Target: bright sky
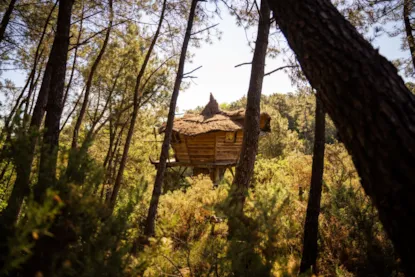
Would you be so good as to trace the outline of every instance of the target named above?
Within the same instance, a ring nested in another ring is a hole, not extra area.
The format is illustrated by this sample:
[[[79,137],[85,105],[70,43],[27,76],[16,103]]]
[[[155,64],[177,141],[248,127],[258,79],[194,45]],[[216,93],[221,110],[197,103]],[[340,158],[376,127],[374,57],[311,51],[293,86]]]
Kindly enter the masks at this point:
[[[190,86],[187,90],[179,92],[178,107],[179,112],[205,105],[209,99],[209,95],[211,91],[219,103],[230,102],[237,100],[247,93],[251,66],[245,65],[237,68],[233,67],[238,64],[251,61],[253,55],[247,41],[243,28],[237,27],[235,19],[222,7],[221,19],[216,19],[219,24],[218,28],[223,32],[221,40],[214,39],[213,44],[205,44],[200,48],[190,48],[189,50],[194,54],[193,63],[186,65],[185,72],[188,72],[202,65],[202,68],[193,73],[197,78],[190,82]],[[283,71],[279,71],[269,76],[265,77],[263,87],[262,93],[268,95],[276,92],[281,93],[285,93],[295,91],[295,87],[292,86],[287,74]],[[407,57],[409,53],[400,51],[401,37],[391,38],[385,36],[377,39],[374,43],[375,47],[379,47],[380,52],[390,60],[403,57]],[[20,71],[9,72],[2,73],[1,79],[9,78],[14,81],[17,86],[23,86],[27,73]],[[267,59],[265,73],[281,66],[285,65],[281,57],[276,59]],[[271,34],[275,31],[271,29]]]
[[[204,66],[191,75],[198,76],[186,91],[181,91],[178,100],[178,107],[180,112],[200,106],[204,105],[208,102],[211,91],[219,103],[230,102],[237,100],[247,93],[251,66],[247,65],[236,68],[233,66],[245,62],[250,62],[253,55],[247,41],[244,30],[240,27],[236,27],[235,20],[224,9],[221,15],[222,20],[218,19],[219,24],[218,28],[223,31],[222,38],[219,42],[216,38],[213,44],[209,45],[205,45],[197,49],[191,48],[190,51],[195,54],[192,65],[187,63],[185,73],[199,66]],[[280,71],[264,78],[262,94],[285,93],[295,90],[287,74],[282,71]],[[379,51],[390,60],[407,56],[409,54],[400,50],[400,38],[380,37],[374,43],[375,47],[379,47]],[[268,58],[266,62],[266,68],[265,73],[284,65],[282,58],[274,59]]]

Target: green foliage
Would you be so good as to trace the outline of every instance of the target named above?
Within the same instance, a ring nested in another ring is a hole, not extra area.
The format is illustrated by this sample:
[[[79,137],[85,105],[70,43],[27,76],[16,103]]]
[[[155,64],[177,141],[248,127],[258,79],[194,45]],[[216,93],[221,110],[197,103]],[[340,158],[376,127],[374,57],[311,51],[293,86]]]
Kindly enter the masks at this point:
[[[48,258],[48,272],[54,276],[234,276],[233,272],[240,272],[239,276],[297,276],[301,257],[303,229],[311,172],[312,158],[306,145],[312,145],[313,134],[307,134],[307,128],[313,129],[313,105],[301,111],[297,106],[303,107],[311,104],[313,95],[274,95],[264,97],[263,110],[271,115],[272,132],[261,138],[252,184],[244,208],[247,222],[239,222],[238,235],[244,239],[229,238],[225,204],[233,176],[228,170],[220,185],[215,188],[207,176],[187,177],[192,171],[183,172],[169,170],[159,205],[155,236],[146,247],[141,244],[144,221],[147,215],[156,168],[148,161],[149,156],[155,159],[159,152],[159,137],[154,135],[154,127],[160,124],[159,116],[163,114],[162,106],[144,109],[138,118],[139,123],[134,136],[121,190],[112,216],[108,216],[105,201],[105,190],[111,190],[107,169],[102,166],[106,156],[103,150],[108,148],[110,128],[104,128],[77,157],[74,178],[69,180],[66,175],[72,126],[62,132],[58,185],[55,191],[49,191],[43,205],[27,199],[14,233],[9,239],[10,251],[7,256],[7,272],[21,272],[41,254]],[[335,130],[329,125],[329,139],[326,146],[324,180],[320,225],[318,266],[321,274],[327,276],[399,276],[401,271],[398,261],[377,217],[377,213],[360,187],[359,179],[352,162],[344,147],[334,139]],[[4,177],[1,182],[3,191],[1,205],[5,206],[9,190]],[[45,242],[51,241],[63,246],[58,249],[47,248]],[[12,162],[4,175],[14,177]],[[239,103],[228,104],[229,109],[237,108]],[[24,150],[16,159],[24,158]],[[119,158],[114,159],[115,168]]]
[[[0,276],[1,276],[20,268],[33,254],[33,249],[36,242],[40,237],[45,236],[49,237],[54,235],[49,230],[64,205],[57,192],[49,189],[46,194],[46,199],[43,205],[38,204],[31,196],[27,201],[26,209],[24,213],[25,215],[18,223],[14,231],[13,236],[9,236],[7,241],[9,252],[6,257],[5,262],[5,267],[1,269]]]
[[[143,276],[160,276],[165,273],[176,274],[180,272],[184,275],[189,274],[193,276],[211,276],[216,272],[221,276],[226,276],[229,271],[229,261],[226,261],[223,250],[227,247],[226,235],[227,231],[227,226],[223,219],[219,218],[215,210],[215,206],[227,197],[227,188],[223,186],[213,190],[213,185],[209,178],[196,178],[188,179],[190,186],[187,190],[177,190],[173,192],[168,192],[160,198],[159,217],[157,223],[157,235],[151,243],[144,251],[143,255],[147,257],[148,267]]]

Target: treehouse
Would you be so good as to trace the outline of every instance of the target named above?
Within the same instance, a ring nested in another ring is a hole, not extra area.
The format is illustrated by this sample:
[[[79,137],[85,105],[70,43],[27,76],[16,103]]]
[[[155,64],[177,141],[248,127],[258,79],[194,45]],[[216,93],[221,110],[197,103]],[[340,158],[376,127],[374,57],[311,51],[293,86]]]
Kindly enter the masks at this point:
[[[167,167],[192,167],[194,175],[201,174],[209,174],[213,182],[216,184],[222,179],[226,169],[230,169],[233,174],[232,167],[236,166],[239,158],[243,140],[243,133],[245,114],[245,110],[227,111],[220,110],[217,102],[211,94],[209,102],[200,114],[186,114],[182,117],[174,120],[171,144],[174,154],[174,158],[169,158],[167,162]],[[262,133],[270,131],[270,116],[263,112],[260,117],[260,129]],[[159,133],[165,132],[165,125],[159,129]],[[158,162],[151,162],[157,166]]]

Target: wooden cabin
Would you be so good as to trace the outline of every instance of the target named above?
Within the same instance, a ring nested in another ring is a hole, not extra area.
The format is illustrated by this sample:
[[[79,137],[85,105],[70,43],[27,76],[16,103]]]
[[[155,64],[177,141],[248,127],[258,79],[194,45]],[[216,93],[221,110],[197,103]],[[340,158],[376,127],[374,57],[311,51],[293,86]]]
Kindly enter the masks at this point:
[[[215,184],[217,184],[223,176],[226,169],[235,166],[238,162],[243,140],[243,131],[245,114],[245,110],[227,111],[220,110],[217,102],[211,94],[209,102],[200,114],[186,114],[182,117],[174,120],[171,142],[171,146],[174,152],[174,159],[169,159],[167,167],[180,166],[192,167],[194,176],[201,173],[209,174]],[[262,113],[260,119],[260,126],[261,132],[270,132],[270,117],[267,113]],[[164,132],[164,125],[159,130],[160,133]]]

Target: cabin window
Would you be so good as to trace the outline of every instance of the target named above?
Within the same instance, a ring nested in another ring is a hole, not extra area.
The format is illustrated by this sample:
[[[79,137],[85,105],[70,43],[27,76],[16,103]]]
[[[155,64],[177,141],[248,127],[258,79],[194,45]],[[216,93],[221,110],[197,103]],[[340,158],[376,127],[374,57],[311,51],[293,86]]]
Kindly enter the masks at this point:
[[[226,132],[225,137],[225,142],[231,143],[235,143],[236,141],[237,132]]]
[[[174,143],[181,143],[180,137],[179,133],[175,132],[173,132],[172,135],[171,142]]]

